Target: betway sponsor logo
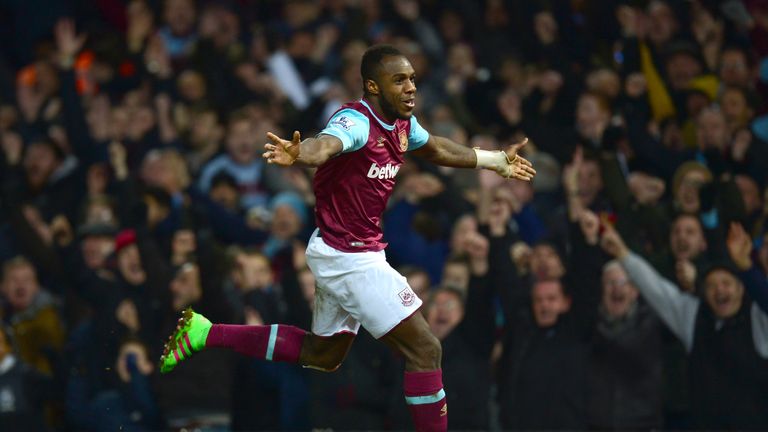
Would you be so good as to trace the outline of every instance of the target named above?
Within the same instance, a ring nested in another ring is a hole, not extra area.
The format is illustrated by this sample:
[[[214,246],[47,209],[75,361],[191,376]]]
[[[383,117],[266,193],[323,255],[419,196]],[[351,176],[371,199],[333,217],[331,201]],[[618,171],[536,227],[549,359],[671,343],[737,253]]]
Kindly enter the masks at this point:
[[[377,164],[373,163],[370,168],[367,174],[367,177],[372,178],[385,179],[389,179],[394,178],[399,170],[399,166],[388,163],[384,167],[379,167]]]

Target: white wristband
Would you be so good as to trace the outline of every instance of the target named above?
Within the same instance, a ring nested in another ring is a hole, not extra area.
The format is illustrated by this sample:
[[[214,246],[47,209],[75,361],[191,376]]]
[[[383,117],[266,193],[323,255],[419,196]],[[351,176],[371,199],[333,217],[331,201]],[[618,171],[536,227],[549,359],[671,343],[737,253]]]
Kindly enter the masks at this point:
[[[477,148],[473,148],[476,154],[476,168],[485,168],[497,171],[505,168],[509,164],[507,156],[503,151],[488,151]]]

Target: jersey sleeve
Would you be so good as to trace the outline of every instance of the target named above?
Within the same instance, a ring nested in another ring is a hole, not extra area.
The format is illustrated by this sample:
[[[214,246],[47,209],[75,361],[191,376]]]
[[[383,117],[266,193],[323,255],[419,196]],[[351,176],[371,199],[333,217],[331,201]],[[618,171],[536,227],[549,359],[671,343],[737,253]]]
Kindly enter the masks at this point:
[[[408,151],[416,150],[426,144],[429,138],[429,134],[418,122],[416,116],[412,115],[410,119],[410,133],[408,137],[409,142]]]
[[[336,113],[329,121],[326,126],[319,134],[330,135],[339,138],[343,144],[342,153],[352,152],[361,148],[365,145],[368,139],[369,131],[369,119],[354,109],[343,109]]]

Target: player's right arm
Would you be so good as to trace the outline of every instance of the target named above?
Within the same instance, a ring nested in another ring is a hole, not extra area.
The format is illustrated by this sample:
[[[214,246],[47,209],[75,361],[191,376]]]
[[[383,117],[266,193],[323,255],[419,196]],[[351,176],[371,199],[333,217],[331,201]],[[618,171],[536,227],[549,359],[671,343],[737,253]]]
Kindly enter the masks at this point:
[[[341,109],[329,121],[326,127],[315,137],[301,141],[299,132],[295,130],[292,140],[284,140],[271,133],[266,136],[272,141],[264,146],[266,150],[263,156],[270,163],[287,166],[297,162],[306,165],[316,167],[321,165],[331,158],[338,154],[354,151],[363,147],[368,140],[369,128],[369,121],[364,115],[352,109]]]
[[[283,139],[270,132],[266,136],[273,142],[265,145],[266,150],[263,155],[267,162],[284,166],[289,166],[295,163],[300,163],[304,165],[315,167],[320,166],[333,156],[342,151],[343,145],[340,139],[331,135],[319,135],[314,138],[309,138],[301,141],[299,132],[294,130],[293,139],[290,141]]]

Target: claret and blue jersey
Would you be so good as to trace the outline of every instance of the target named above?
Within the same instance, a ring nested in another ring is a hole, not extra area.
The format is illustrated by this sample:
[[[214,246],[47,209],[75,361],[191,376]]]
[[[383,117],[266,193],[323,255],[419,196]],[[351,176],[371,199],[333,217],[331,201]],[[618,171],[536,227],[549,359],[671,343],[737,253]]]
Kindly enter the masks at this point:
[[[316,216],[318,226],[325,242],[336,249],[347,252],[378,251],[387,245],[382,242],[381,217],[394,187],[396,176],[404,160],[404,153],[419,148],[427,143],[430,134],[419,125],[415,115],[408,120],[398,119],[393,123],[386,123],[365,100],[346,104],[333,115],[325,128],[319,133],[336,137],[342,142],[342,152],[319,167],[314,180],[314,191],[317,199]]]
[[[364,99],[357,102],[345,105],[334,114],[321,134],[333,135],[341,140],[343,145],[342,153],[346,153],[361,149],[369,142],[371,129],[369,124],[372,117],[379,126],[386,131],[393,131],[398,125],[402,126],[402,122],[409,123],[409,132],[407,136],[409,141],[408,152],[425,145],[429,137],[428,132],[421,127],[415,116],[411,116],[410,121],[398,120],[393,124],[388,124],[379,117]],[[360,111],[360,107],[355,105],[363,106],[364,111]]]

